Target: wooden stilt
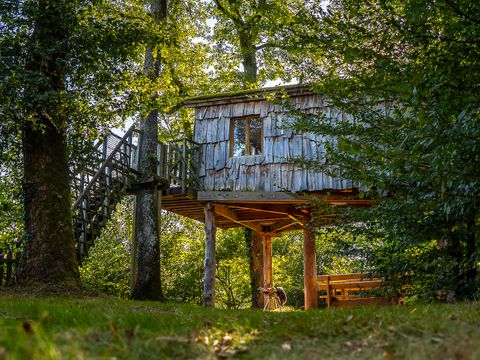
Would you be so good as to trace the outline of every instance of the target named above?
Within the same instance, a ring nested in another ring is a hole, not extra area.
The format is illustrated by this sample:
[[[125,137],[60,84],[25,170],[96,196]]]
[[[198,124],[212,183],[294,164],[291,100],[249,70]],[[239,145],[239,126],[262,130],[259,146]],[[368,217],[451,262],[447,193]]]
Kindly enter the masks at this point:
[[[206,236],[205,249],[204,272],[204,294],[203,305],[209,307],[214,307],[215,303],[215,288],[216,266],[215,248],[216,236],[216,227],[214,207],[212,203],[207,203],[204,208],[205,216],[205,232]]]
[[[264,297],[262,293],[257,290],[264,286],[264,273],[263,268],[264,264],[263,257],[264,235],[263,233],[257,232],[250,229],[245,229],[245,237],[247,245],[247,249],[249,258],[250,272],[252,303],[252,308],[257,308],[262,309],[264,306]]]
[[[264,236],[263,256],[264,262],[263,261],[264,283],[264,288],[268,288],[272,287],[273,283],[272,274],[272,243],[271,236],[266,235],[268,236]],[[274,305],[272,301],[270,304],[270,308],[273,308]],[[265,296],[264,298],[264,304],[268,300]]]
[[[316,264],[315,235],[310,221],[310,217],[305,218],[304,233],[304,280],[305,310],[317,308],[318,306],[317,272]]]

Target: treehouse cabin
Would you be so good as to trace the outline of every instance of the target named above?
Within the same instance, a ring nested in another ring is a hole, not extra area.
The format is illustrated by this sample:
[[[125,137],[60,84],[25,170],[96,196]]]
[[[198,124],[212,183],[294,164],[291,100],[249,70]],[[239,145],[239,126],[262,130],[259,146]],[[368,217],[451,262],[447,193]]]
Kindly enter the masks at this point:
[[[184,106],[195,109],[195,119],[193,143],[196,152],[189,157],[196,168],[184,172],[195,175],[194,188],[186,186],[180,194],[174,194],[174,188],[164,190],[162,208],[205,222],[207,239],[206,264],[215,256],[214,241],[208,238],[214,236],[216,226],[223,228],[242,227],[254,230],[254,240],[261,242],[262,254],[264,287],[272,286],[271,239],[285,231],[304,229],[304,261],[305,309],[317,307],[318,296],[315,251],[315,238],[310,220],[311,207],[306,199],[311,198],[319,199],[333,206],[369,206],[371,201],[357,198],[357,189],[351,181],[331,177],[319,171],[308,169],[294,163],[294,159],[325,161],[324,137],[310,133],[295,133],[289,126],[293,120],[292,110],[307,114],[323,114],[334,119],[344,115],[330,107],[327,98],[313,93],[309,88],[302,86],[283,87],[199,97],[185,101]],[[331,215],[324,214],[323,221],[331,221]],[[208,292],[207,283],[205,297]],[[187,179],[189,175],[182,176]]]
[[[158,161],[157,178],[161,180],[158,186],[162,208],[205,223],[206,239],[205,298],[214,298],[214,268],[208,268],[215,260],[214,240],[216,227],[225,228],[242,227],[251,229],[254,233],[255,245],[259,246],[257,263],[263,264],[263,287],[272,286],[271,238],[287,231],[304,229],[304,259],[305,309],[316,307],[318,297],[315,252],[315,238],[310,220],[311,205],[308,199],[319,199],[332,206],[370,206],[369,199],[358,199],[356,187],[350,181],[331,177],[319,171],[304,168],[292,162],[298,158],[323,162],[325,158],[324,137],[310,133],[296,133],[289,128],[293,118],[292,110],[307,114],[322,114],[335,120],[344,115],[330,106],[327,98],[313,93],[307,86],[285,86],[283,87],[199,97],[185,101],[184,106],[195,109],[194,139],[158,145]],[[99,145],[97,166],[87,166],[74,177],[75,200],[73,208],[79,260],[85,256],[123,194],[135,192],[136,154],[139,132],[132,127],[123,137],[109,136]],[[331,214],[318,217],[326,222],[332,221]]]
[[[195,110],[194,140],[184,148],[195,149],[194,155],[187,155],[183,177],[187,182],[182,189],[175,187],[164,190],[163,208],[204,222],[203,204],[210,202],[217,204],[217,226],[222,228],[245,227],[274,236],[284,231],[298,230],[303,228],[302,218],[306,213],[299,208],[306,203],[306,195],[323,200],[334,206],[368,206],[371,201],[358,199],[356,187],[348,180],[333,178],[321,172],[307,169],[293,163],[294,159],[325,161],[324,138],[310,133],[295,133],[289,127],[293,117],[290,113],[292,109],[308,114],[322,113],[334,118],[343,115],[328,106],[328,99],[314,93],[305,86],[287,86],[275,88],[201,97],[187,100],[184,105]]]

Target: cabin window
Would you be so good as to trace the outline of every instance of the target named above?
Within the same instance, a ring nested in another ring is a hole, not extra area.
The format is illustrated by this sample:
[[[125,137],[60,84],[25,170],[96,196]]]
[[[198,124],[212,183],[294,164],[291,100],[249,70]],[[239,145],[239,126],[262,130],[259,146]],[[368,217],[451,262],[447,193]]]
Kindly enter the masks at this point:
[[[257,116],[245,116],[247,117],[233,118],[231,119],[230,144],[230,156],[235,157],[239,156],[260,155],[263,151],[263,121]]]

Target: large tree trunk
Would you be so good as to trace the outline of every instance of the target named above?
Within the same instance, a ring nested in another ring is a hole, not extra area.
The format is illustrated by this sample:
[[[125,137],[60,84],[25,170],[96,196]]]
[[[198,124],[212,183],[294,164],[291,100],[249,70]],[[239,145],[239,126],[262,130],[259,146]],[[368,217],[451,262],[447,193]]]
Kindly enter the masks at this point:
[[[140,125],[141,136],[139,148],[139,161],[138,170],[141,174],[139,179],[140,187],[136,197],[136,207],[134,237],[135,256],[132,263],[134,278],[134,286],[131,298],[136,299],[163,300],[160,273],[160,255],[159,222],[160,208],[158,198],[158,190],[156,180],[158,133],[158,110],[153,110]],[[154,49],[147,47],[145,59],[144,71],[152,80],[158,77],[160,72],[161,60],[160,53],[154,54]],[[151,12],[155,22],[159,23],[165,21],[167,16],[167,0],[151,0]]]
[[[156,159],[158,139],[158,132],[157,111],[152,111],[148,117],[141,123],[141,138],[139,146],[139,170],[142,174],[139,179],[141,185],[136,197],[136,207],[134,237],[135,256],[133,260],[134,286],[131,298],[141,300],[145,299],[154,300],[163,300],[160,272],[160,252],[159,229],[160,206],[158,188],[154,175],[156,174]]]
[[[263,256],[263,247],[264,237],[262,234],[255,232],[250,229],[245,229],[244,233],[247,247],[247,255],[249,260],[250,270],[250,279],[252,302],[252,308],[258,308],[262,309],[264,305],[264,297],[257,289],[264,286],[263,265],[264,261]]]
[[[29,122],[25,123],[23,135],[25,224],[26,235],[25,251],[21,267],[17,275],[17,283],[24,284],[31,282],[54,283],[69,283],[77,286],[79,282],[79,275],[75,249],[72,221],[66,141],[65,131],[58,129],[49,121],[43,121],[43,130]]]
[[[78,263],[76,257],[72,224],[71,203],[71,195],[69,187],[69,172],[66,139],[65,115],[61,101],[61,93],[65,90],[63,64],[62,60],[66,56],[69,31],[68,14],[73,8],[51,5],[49,1],[38,1],[38,16],[34,19],[35,25],[29,50],[30,54],[26,67],[32,74],[43,81],[30,82],[26,84],[26,96],[32,96],[25,111],[25,121],[23,129],[24,193],[25,226],[26,234],[24,245],[25,249],[17,276],[17,282],[21,284],[36,283],[79,285]]]

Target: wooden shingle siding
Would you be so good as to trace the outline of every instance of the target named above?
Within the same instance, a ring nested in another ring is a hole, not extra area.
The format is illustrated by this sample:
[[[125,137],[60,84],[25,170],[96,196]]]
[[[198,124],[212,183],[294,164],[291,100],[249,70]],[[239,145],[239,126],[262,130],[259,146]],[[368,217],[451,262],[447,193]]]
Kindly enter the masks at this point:
[[[292,119],[285,111],[285,106],[262,99],[252,100],[240,102],[225,103],[218,105],[212,104],[196,107],[194,141],[200,144],[199,157],[199,171],[201,190],[208,191],[263,191],[267,192],[286,191],[292,192],[349,189],[353,186],[350,181],[334,179],[318,171],[305,169],[290,162],[296,158],[324,161],[325,153],[323,142],[325,138],[311,133],[297,134],[287,128]],[[230,157],[230,134],[231,118],[239,117],[257,114],[263,122],[263,154],[254,156]],[[328,100],[321,96],[309,94],[295,97],[289,99],[295,108],[309,114],[317,114],[322,113],[335,120],[346,118],[344,114],[328,106]]]

